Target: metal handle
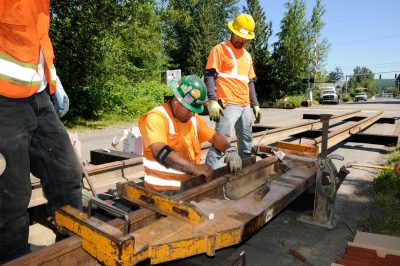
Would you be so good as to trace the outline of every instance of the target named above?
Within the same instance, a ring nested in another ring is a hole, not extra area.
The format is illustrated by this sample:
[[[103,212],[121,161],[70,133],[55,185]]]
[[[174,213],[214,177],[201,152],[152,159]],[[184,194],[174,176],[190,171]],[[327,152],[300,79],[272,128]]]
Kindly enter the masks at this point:
[[[90,219],[92,215],[92,203],[96,204],[99,207],[111,213],[117,217],[119,218],[123,218],[125,220],[124,231],[123,231],[125,235],[129,233],[129,228],[130,222],[129,218],[128,213],[114,206],[107,203],[96,197],[91,197],[88,203],[88,218]]]

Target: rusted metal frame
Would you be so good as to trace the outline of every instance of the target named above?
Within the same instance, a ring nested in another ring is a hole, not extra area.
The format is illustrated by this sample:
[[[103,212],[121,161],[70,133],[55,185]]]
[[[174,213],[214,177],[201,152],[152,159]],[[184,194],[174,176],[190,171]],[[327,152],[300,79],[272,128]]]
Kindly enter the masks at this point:
[[[81,248],[81,238],[77,236],[73,236],[66,239],[55,243],[45,248],[36,251],[13,261],[11,265],[40,265],[51,261],[64,260],[63,257],[67,258],[76,259],[76,254],[80,254],[85,261],[96,261]],[[222,188],[220,189],[227,180],[227,177],[220,177],[202,185],[201,185],[194,190],[189,190],[172,197],[177,200],[184,200],[189,201],[191,200],[198,201],[206,197],[212,197],[223,198]],[[139,209],[129,214],[130,222],[130,230],[133,231],[155,222],[161,216],[149,209]],[[121,229],[123,228],[124,222],[120,219],[115,219],[108,222],[109,224]],[[103,166],[100,165],[95,168],[100,168],[99,171],[106,169],[114,168],[119,162],[113,162]],[[134,164],[136,164],[139,158],[129,159]],[[228,171],[226,167],[220,170],[223,173]]]
[[[66,256],[71,256],[71,254],[83,254],[81,259],[87,260],[91,258],[84,253],[80,247],[80,241],[78,237],[75,236],[68,239],[64,240],[44,249],[40,250],[20,259],[20,260],[15,261],[16,265],[37,264],[41,264],[40,262],[36,264],[38,261],[45,262],[57,261],[64,260]],[[206,195],[205,190],[215,189],[217,188],[221,191],[220,187],[225,183],[227,179],[223,177],[221,177],[199,187],[199,188],[203,187],[203,193],[198,193],[197,196],[202,196],[198,198],[202,198]],[[135,230],[136,223],[140,221],[143,224],[150,224],[147,222],[142,222],[146,219],[150,218],[149,222],[153,221],[156,219],[153,212],[151,211],[141,209],[141,210],[136,211],[132,214],[129,215],[132,217],[137,217],[141,213],[142,217],[135,222],[131,227]],[[196,197],[195,192],[191,196],[188,190],[185,196],[185,192],[181,195],[183,199],[188,198],[195,199]],[[121,226],[123,222],[117,219],[110,222],[110,224],[117,225]],[[260,221],[268,221],[263,217],[268,217],[269,214],[265,214]],[[286,204],[280,203],[279,206],[286,206]],[[145,256],[143,254],[137,254],[137,256]],[[197,188],[193,191],[196,192],[199,190]],[[64,248],[60,248],[61,243]],[[248,233],[250,229],[248,227],[247,231]],[[272,183],[277,182],[275,179]],[[267,197],[271,194],[268,192]],[[70,251],[66,254],[66,250]],[[36,258],[33,260],[29,259],[31,258]],[[140,261],[144,258],[141,257]],[[75,256],[74,259],[78,259]],[[273,190],[271,193],[274,194]],[[68,249],[65,249],[66,246]]]
[[[215,187],[212,189],[222,191],[221,187],[222,187],[229,178],[225,177],[221,177],[199,187],[195,189],[194,194],[198,194],[199,197],[199,191],[209,191],[211,187]],[[75,246],[78,250],[80,241],[78,237],[74,237],[61,241],[64,242],[72,242],[67,246]],[[250,173],[256,169],[264,167],[266,163],[262,161],[255,166],[243,169],[245,173]],[[138,210],[137,212],[143,211],[142,212],[144,218],[152,216],[154,217],[151,211]],[[191,195],[187,191],[186,195],[182,195],[182,199],[186,198],[187,200],[195,198]],[[16,264],[24,264],[23,262],[29,261],[29,258],[27,258],[23,261],[15,261]],[[113,224],[121,226],[123,224],[117,220],[114,220]],[[55,258],[55,254],[57,251],[49,251]],[[134,230],[138,228],[137,226],[133,225],[131,226]],[[205,193],[201,193],[203,198],[206,193]],[[149,224],[142,224],[140,227]],[[51,249],[51,247],[47,247],[46,249]],[[42,259],[44,257],[36,256]],[[64,254],[58,254],[61,256]],[[269,159],[265,161],[270,161]],[[62,252],[62,250],[58,251]],[[28,262],[31,263],[32,261]],[[270,162],[267,163],[270,164]]]
[[[186,236],[178,233],[175,241],[171,241],[160,236],[163,241],[152,242],[148,244],[142,243],[143,247],[139,254],[144,253],[148,254],[152,264],[164,262],[203,253],[210,255],[214,255],[216,250],[237,244],[243,241],[255,232],[263,225],[268,222],[285,207],[313,184],[315,180],[315,168],[313,169],[303,169],[299,171],[290,171],[276,178],[271,184],[271,190],[264,198],[258,207],[252,208],[251,206],[257,205],[255,195],[256,191],[246,196],[239,201],[230,201],[236,210],[242,209],[244,205],[253,210],[246,214],[247,208],[241,213],[235,211],[236,215],[232,216],[232,213],[226,213],[224,217],[218,216],[220,220],[214,221],[220,225],[217,230],[208,230],[204,228],[205,224],[202,224],[202,233],[196,230],[192,227],[194,231],[192,236]],[[173,217],[166,217],[161,227],[147,227],[134,233],[139,238],[152,232],[157,235],[162,232],[163,228],[168,224],[173,224],[177,222]],[[229,221],[227,225],[223,222],[225,218],[229,220],[236,220],[236,224]],[[206,228],[214,225],[208,224]],[[135,262],[140,262],[136,259]],[[222,213],[217,214],[222,215]]]

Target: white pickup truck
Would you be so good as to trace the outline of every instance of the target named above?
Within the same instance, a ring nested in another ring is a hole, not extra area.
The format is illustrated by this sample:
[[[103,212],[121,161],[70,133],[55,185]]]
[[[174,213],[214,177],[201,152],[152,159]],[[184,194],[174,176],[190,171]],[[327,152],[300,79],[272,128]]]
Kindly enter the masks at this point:
[[[323,87],[321,93],[319,100],[320,105],[321,104],[326,103],[330,103],[339,104],[339,98],[334,87]]]

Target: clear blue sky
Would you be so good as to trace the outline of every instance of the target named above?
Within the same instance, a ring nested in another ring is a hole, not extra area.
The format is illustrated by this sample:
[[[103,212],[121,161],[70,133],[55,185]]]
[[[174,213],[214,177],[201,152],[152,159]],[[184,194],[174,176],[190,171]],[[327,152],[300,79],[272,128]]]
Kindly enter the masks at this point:
[[[353,74],[353,69],[357,66],[365,66],[374,72],[385,72],[396,71],[400,75],[400,0],[326,0],[322,2],[325,7],[326,13],[322,18],[325,23],[325,26],[322,32],[322,37],[327,39],[331,45],[325,69],[328,72],[334,71],[336,66],[341,67],[345,75]],[[273,35],[270,39],[270,46],[276,39],[275,34],[279,32],[282,18],[286,10],[284,7],[285,0],[260,0],[268,21],[271,21],[273,26]],[[310,18],[312,9],[315,4],[315,0],[306,0],[307,10],[307,19]],[[392,73],[382,73],[382,78],[394,78],[394,72]],[[239,6],[246,5],[246,0],[239,0]],[[376,74],[376,79],[380,76]]]

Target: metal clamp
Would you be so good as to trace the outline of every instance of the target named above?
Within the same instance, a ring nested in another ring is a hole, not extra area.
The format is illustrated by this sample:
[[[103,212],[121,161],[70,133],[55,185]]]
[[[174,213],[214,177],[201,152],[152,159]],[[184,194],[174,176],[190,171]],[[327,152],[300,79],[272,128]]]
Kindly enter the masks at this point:
[[[111,213],[117,217],[119,218],[123,218],[125,222],[124,229],[123,231],[125,235],[129,233],[130,220],[129,219],[128,213],[114,206],[107,203],[96,197],[91,197],[88,203],[88,218],[90,219],[92,215],[92,203],[96,204],[99,207]]]

